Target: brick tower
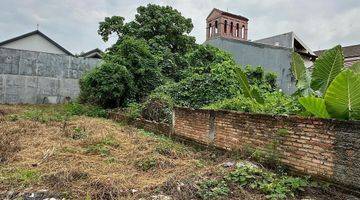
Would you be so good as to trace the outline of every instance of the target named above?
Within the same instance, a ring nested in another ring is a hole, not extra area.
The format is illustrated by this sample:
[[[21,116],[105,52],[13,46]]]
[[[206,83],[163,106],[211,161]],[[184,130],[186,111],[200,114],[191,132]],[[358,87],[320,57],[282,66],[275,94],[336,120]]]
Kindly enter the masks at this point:
[[[214,8],[211,12],[206,19],[207,26],[206,31],[206,40],[208,40],[214,37],[220,37],[241,40],[247,40],[248,36],[248,23],[249,19],[239,15],[237,15]]]

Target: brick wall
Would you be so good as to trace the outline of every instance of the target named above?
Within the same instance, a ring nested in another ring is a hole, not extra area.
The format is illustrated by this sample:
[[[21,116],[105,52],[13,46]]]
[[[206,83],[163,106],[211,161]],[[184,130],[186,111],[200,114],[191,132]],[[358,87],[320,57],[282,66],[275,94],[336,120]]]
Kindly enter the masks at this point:
[[[281,162],[296,171],[318,177],[325,178],[357,190],[360,190],[360,121],[346,121],[322,119],[295,117],[297,116],[278,116],[228,111],[222,111],[206,110],[200,109],[196,110],[187,108],[174,108],[173,121],[172,125],[141,119],[132,120],[130,123],[137,127],[156,133],[165,134],[169,134],[195,142],[228,150],[242,150],[249,147],[260,150],[269,151],[269,146],[277,141],[276,147]],[[129,121],[128,117],[120,112],[111,112],[108,117],[116,121]]]
[[[175,108],[173,134],[201,143],[229,150],[241,150],[248,147],[268,151],[270,146],[274,141],[278,141],[276,146],[282,163],[297,171],[319,177],[327,178],[345,185],[360,189],[360,122],[305,118],[293,116],[277,116],[226,111],[198,110],[183,108]]]

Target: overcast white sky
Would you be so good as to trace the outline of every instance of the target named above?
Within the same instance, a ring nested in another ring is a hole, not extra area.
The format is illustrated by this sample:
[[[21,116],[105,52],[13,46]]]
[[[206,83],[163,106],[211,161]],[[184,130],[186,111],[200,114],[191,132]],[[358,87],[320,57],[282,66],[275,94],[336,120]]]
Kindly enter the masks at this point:
[[[36,29],[36,24],[40,24],[40,30],[61,45],[73,53],[90,50],[98,47],[103,50],[112,43],[105,44],[97,34],[98,23],[108,16],[119,15],[125,17],[127,21],[132,20],[138,6],[153,3],[163,5],[169,5],[177,9],[185,16],[193,20],[194,28],[191,34],[196,37],[198,44],[205,41],[205,18],[214,7],[250,18],[249,25],[249,39],[254,40],[291,31],[295,32],[312,50],[316,50],[331,47],[337,44],[346,45],[360,44],[360,0],[239,0],[124,0],[23,0],[0,0],[0,41],[5,40]]]

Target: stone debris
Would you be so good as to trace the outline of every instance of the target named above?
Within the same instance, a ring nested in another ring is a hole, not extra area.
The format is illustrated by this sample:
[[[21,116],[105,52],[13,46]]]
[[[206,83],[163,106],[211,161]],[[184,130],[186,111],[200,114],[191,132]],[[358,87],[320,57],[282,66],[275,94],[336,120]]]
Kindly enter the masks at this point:
[[[155,196],[151,196],[151,200],[172,200],[172,197],[164,195],[153,195]]]
[[[249,161],[242,161],[237,163],[236,162],[236,167],[240,168],[246,166],[250,165],[251,166],[255,168],[259,168],[259,166]]]
[[[235,166],[235,162],[227,162],[222,165],[222,166],[226,168],[230,168]]]

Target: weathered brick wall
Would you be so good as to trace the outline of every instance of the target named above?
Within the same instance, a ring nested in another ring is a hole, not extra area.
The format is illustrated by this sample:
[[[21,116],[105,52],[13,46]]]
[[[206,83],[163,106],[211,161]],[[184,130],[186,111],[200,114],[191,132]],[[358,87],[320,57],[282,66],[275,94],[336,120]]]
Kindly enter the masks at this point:
[[[305,118],[290,116],[277,116],[258,114],[253,114],[227,111],[195,110],[184,108],[176,108],[174,112],[173,129],[174,134],[191,140],[229,150],[240,150],[250,147],[267,151],[269,147],[274,141],[278,141],[276,146],[280,157],[281,162],[285,164],[294,170],[315,176],[327,178],[345,185],[360,189],[360,122]]]
[[[250,147],[258,150],[269,151],[269,147],[276,142],[276,148],[281,162],[296,171],[315,176],[329,179],[355,189],[360,189],[360,122],[307,118],[292,116],[278,116],[227,111],[199,110],[184,108],[174,108],[173,121],[172,125],[141,119],[137,119],[130,121],[121,111],[109,113],[109,118],[118,121],[126,121],[135,126],[143,129],[149,131],[162,134],[170,134],[196,142],[207,145],[212,145],[216,147],[228,150],[243,150]]]

